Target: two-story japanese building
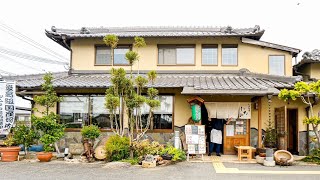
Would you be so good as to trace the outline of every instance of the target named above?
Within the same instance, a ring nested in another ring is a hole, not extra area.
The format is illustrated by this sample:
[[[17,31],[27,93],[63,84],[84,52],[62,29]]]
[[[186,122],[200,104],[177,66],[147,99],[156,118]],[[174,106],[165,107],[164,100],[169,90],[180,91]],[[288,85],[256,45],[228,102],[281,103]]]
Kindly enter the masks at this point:
[[[65,98],[51,110],[60,114],[62,124],[66,125],[66,137],[60,142],[61,147],[66,147],[70,144],[80,140],[80,129],[83,125],[96,124],[107,134],[111,134],[109,114],[104,105],[104,94],[110,83],[110,69],[122,67],[129,72],[130,68],[124,54],[131,49],[136,50],[133,46],[134,37],[139,36],[145,39],[147,46],[139,49],[140,62],[132,67],[135,73],[140,69],[140,74],[144,75],[151,70],[156,70],[158,74],[154,87],[158,88],[161,107],[155,111],[153,128],[147,133],[146,137],[163,143],[172,140],[174,129],[182,129],[188,122],[191,116],[191,110],[187,99],[197,96],[202,98],[205,102],[202,108],[202,124],[206,125],[211,118],[226,118],[231,117],[235,119],[228,128],[228,134],[224,130],[223,143],[223,153],[228,154],[234,154],[234,145],[249,145],[257,147],[261,147],[264,130],[269,117],[274,123],[279,132],[287,132],[284,140],[280,142],[283,148],[303,155],[306,151],[306,134],[307,126],[303,124],[303,119],[306,115],[305,105],[298,101],[286,103],[278,99],[277,95],[282,88],[292,88],[295,82],[302,80],[300,76],[293,76],[292,65],[292,59],[300,53],[298,49],[259,40],[265,32],[258,26],[251,28],[235,29],[231,27],[163,27],[82,28],[77,30],[53,28],[45,32],[48,37],[70,51],[70,70],[65,73],[55,73],[53,84],[58,94]],[[17,94],[21,96],[33,96],[41,93],[42,76],[33,75],[17,78]],[[112,63],[110,48],[104,45],[103,37],[109,34],[113,34],[119,37],[118,47],[114,51],[115,57]]]

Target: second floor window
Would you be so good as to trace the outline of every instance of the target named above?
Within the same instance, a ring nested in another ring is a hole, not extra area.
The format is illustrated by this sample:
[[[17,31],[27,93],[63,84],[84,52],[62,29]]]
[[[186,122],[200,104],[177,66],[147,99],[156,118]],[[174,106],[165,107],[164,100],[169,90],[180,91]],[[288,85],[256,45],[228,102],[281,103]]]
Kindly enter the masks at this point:
[[[100,46],[96,47],[96,57],[95,64],[98,65],[128,65],[128,63],[126,59],[125,58],[125,54],[130,50],[130,46],[119,46],[115,49],[114,50],[114,62],[111,62],[111,49],[108,47],[103,46]]]
[[[285,75],[285,59],[283,55],[270,55],[269,58],[269,74],[276,75]]]
[[[218,51],[217,47],[219,46],[215,45],[203,45],[202,48],[202,65],[218,65]]]
[[[195,63],[195,50],[194,46],[175,46],[170,45],[168,46],[159,46],[158,49],[158,64],[163,65],[194,65]]]
[[[222,65],[238,65],[238,46],[236,45],[222,45]]]

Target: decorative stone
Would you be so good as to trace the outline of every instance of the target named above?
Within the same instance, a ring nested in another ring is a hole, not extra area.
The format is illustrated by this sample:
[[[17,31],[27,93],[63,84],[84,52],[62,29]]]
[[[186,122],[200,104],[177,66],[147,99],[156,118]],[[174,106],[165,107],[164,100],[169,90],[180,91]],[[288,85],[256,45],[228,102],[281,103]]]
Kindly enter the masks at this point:
[[[265,159],[267,158],[263,157],[260,157],[258,154],[256,157],[256,162],[260,164],[263,164]]]
[[[156,167],[156,161],[150,161],[152,162],[146,161],[142,161],[142,167],[145,168],[152,168]]]
[[[100,146],[99,146],[95,149],[94,154],[95,158],[99,160],[102,160],[106,158],[106,153],[105,149],[103,145],[102,145]]]
[[[276,165],[275,161],[270,161],[264,160],[263,165],[269,167],[274,167]]]
[[[269,148],[268,148],[266,150],[266,161],[273,161],[274,160],[273,155],[273,149]]]
[[[73,154],[74,155],[79,155],[83,153],[84,149],[83,144],[81,143],[73,143],[69,145],[69,153]]]

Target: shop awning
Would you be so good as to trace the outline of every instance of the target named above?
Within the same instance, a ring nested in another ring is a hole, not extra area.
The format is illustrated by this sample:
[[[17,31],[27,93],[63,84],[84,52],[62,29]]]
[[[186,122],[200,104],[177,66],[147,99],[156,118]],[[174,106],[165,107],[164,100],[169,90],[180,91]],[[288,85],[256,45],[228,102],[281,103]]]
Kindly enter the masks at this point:
[[[205,89],[207,90],[200,89],[196,89],[192,87],[184,87],[182,92],[181,93],[181,94],[190,95],[247,95],[262,96],[267,94],[271,94],[275,95],[279,93],[280,92],[278,89],[274,88],[270,88],[257,90],[253,89],[240,89],[236,90],[228,89],[223,90],[219,89]]]

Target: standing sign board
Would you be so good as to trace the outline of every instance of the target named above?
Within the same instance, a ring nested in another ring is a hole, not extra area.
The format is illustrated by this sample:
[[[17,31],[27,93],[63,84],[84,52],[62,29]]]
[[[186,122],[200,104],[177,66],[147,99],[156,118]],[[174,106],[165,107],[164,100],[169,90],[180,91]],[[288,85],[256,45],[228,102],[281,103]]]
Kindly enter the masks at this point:
[[[202,155],[202,160],[203,158],[203,154],[207,153],[206,152],[206,145],[205,130],[205,126],[203,125],[186,125],[185,128],[186,139],[186,143],[188,146],[188,154],[187,158],[189,161],[189,154],[197,154]]]
[[[7,134],[10,132],[10,128],[13,126],[15,117],[15,82],[12,82],[0,81],[0,134]]]

